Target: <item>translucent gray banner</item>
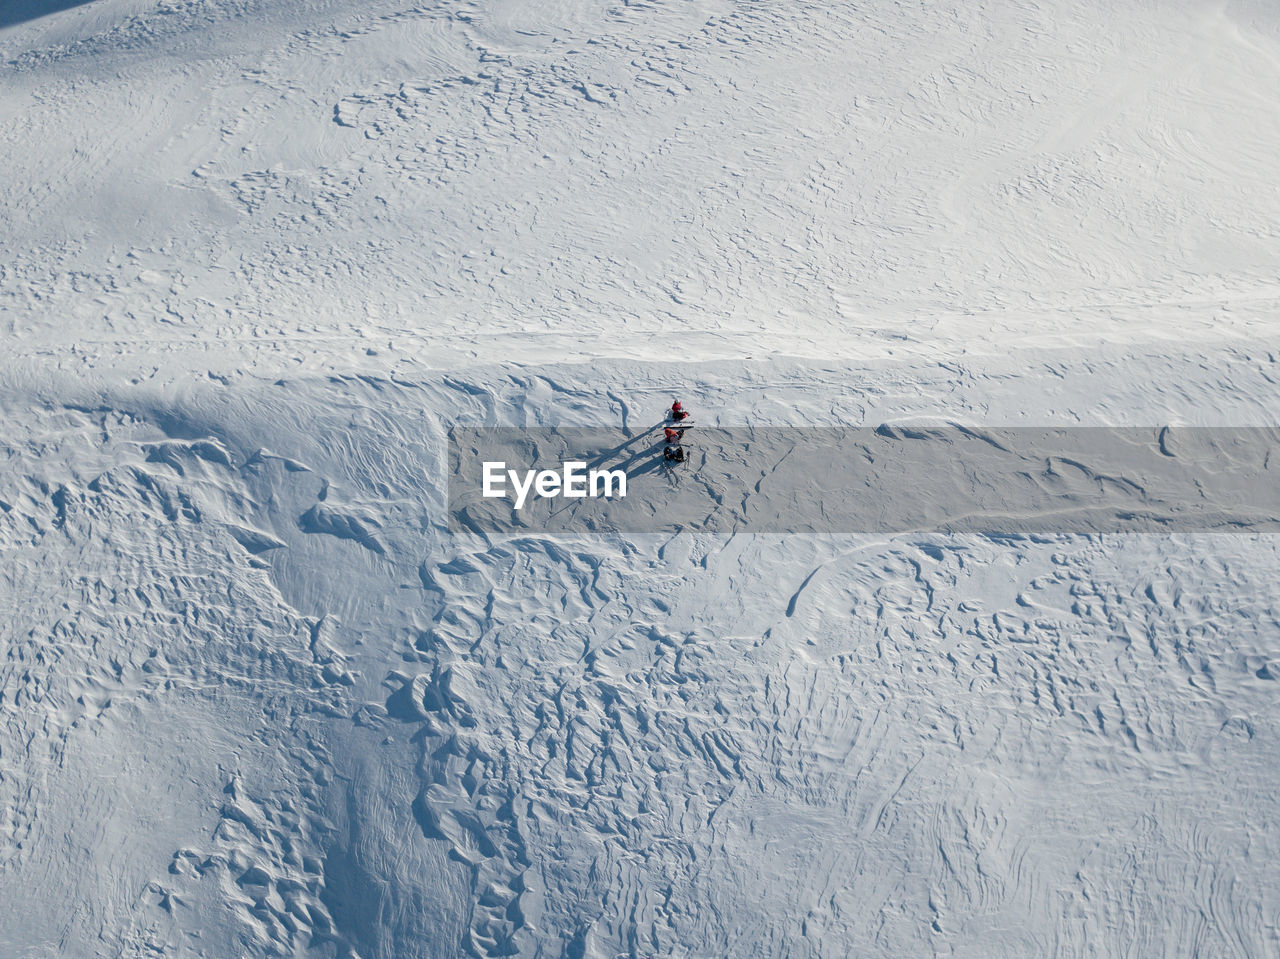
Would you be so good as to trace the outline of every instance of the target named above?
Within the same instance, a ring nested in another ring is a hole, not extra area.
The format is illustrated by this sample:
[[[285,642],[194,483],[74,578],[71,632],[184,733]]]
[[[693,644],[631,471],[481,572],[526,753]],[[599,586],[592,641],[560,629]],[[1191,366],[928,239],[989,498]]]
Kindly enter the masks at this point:
[[[449,527],[489,535],[528,532],[657,532],[682,528],[721,533],[734,532],[889,534],[928,530],[1001,535],[1201,529],[1280,532],[1280,431],[1274,428],[1000,428],[882,426],[877,428],[693,428],[683,435],[684,463],[665,458],[662,426],[644,430],[592,428],[455,428],[449,432]]]

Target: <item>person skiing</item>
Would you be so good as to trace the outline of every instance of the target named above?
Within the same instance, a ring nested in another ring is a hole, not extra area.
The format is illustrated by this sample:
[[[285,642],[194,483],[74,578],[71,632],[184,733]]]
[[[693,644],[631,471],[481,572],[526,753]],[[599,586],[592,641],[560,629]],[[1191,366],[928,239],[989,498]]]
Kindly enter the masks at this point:
[[[683,434],[688,427],[688,423],[682,423],[689,418],[688,412],[684,410],[679,400],[675,400],[668,412],[671,421],[664,425],[664,434],[665,444],[663,452],[665,460],[675,462],[685,462],[686,454],[682,444]]]

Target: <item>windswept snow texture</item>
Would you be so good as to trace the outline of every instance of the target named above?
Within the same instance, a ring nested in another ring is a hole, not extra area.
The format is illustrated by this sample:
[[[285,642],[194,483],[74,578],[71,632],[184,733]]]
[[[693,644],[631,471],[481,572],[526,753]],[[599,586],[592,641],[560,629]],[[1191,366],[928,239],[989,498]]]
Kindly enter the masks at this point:
[[[196,389],[183,399],[152,390],[52,385],[70,404],[7,410],[1,539],[5,552],[3,852],[0,893],[11,904],[0,941],[11,955],[709,956],[754,955],[1269,955],[1277,947],[1280,774],[1277,770],[1280,609],[1274,587],[1280,537],[1251,533],[832,536],[536,534],[491,540],[447,531],[444,424],[536,412],[585,420],[609,386],[656,407],[676,379],[663,369],[613,365],[516,374],[480,370],[407,382],[359,378]],[[950,393],[951,374],[935,369],[881,370],[874,394],[843,394],[840,384],[867,371],[722,364],[697,392],[733,416],[760,415],[776,422],[973,415],[981,384]],[[1121,376],[1135,360],[1094,355],[1058,362],[1029,421],[1113,394],[1096,412],[1113,417],[1132,400]],[[1259,392],[1276,377],[1276,357],[1235,353],[1228,363],[1142,359],[1189,394],[1174,413],[1190,420],[1226,372]],[[974,385],[1005,379],[1008,368],[973,368]],[[1218,415],[1251,416],[1251,404],[1227,403]],[[652,471],[634,483],[682,482]]]
[[[226,342],[252,339],[272,351],[255,362],[346,368],[367,348],[445,366],[475,357],[545,359],[648,356],[664,348],[703,358],[772,354],[858,358],[1141,341],[1177,330],[1178,341],[1274,333],[1280,205],[1275,159],[1280,148],[1280,11],[1264,0],[868,0],[864,2],[520,0],[98,0],[0,31],[0,205],[8,231],[0,303],[20,354],[67,356],[72,322],[77,366],[125,351],[143,371],[186,362],[234,372]],[[9,0],[4,10],[42,11],[40,0]]]
[[[948,533],[927,528],[870,535],[450,531],[447,432],[453,426],[647,428],[678,394],[706,428],[1135,426],[1174,456],[1181,426],[1271,428],[1280,422],[1280,13],[1265,0],[685,0],[523,3],[512,0],[7,0],[0,10],[0,956],[35,957],[842,957],[1268,957],[1280,954],[1280,537],[1259,531]],[[921,493],[908,475],[865,505],[899,514]],[[1280,449],[1251,463],[1264,483],[1280,471]],[[653,469],[643,483],[697,482],[699,475]]]

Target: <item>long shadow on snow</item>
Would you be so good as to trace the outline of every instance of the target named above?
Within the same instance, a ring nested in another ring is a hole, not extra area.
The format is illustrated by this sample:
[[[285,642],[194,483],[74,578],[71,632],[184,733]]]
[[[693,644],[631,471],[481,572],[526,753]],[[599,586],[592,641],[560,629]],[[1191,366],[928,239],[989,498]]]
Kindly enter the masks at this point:
[[[55,13],[83,5],[92,0],[0,0],[0,29],[11,27]]]

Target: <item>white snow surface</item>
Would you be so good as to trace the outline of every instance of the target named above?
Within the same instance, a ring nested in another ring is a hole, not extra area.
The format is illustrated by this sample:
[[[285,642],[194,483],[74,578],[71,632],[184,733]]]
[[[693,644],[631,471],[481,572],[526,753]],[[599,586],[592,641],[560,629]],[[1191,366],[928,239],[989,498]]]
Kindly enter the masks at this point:
[[[445,368],[473,358],[553,361],[677,354],[702,359],[775,355],[854,358],[1047,346],[1274,334],[1280,186],[1274,174],[1280,134],[1280,12],[1264,0],[936,0],[913,2],[506,2],[99,0],[0,30],[6,80],[0,93],[0,198],[9,234],[0,300],[20,354],[129,353],[144,369],[173,355],[238,369],[246,360],[228,344],[251,342],[254,361],[343,367],[355,342]],[[10,0],[5,11],[39,7],[41,0]]]
[[[678,394],[707,426],[907,423],[1272,426],[1280,415],[1280,13],[1267,1],[463,2],[389,0],[8,0],[0,15],[0,957],[899,956],[1264,957],[1280,954],[1280,593],[1280,540],[1254,531],[1038,536],[530,535],[492,540],[448,530],[445,437],[449,425],[649,425]]]

